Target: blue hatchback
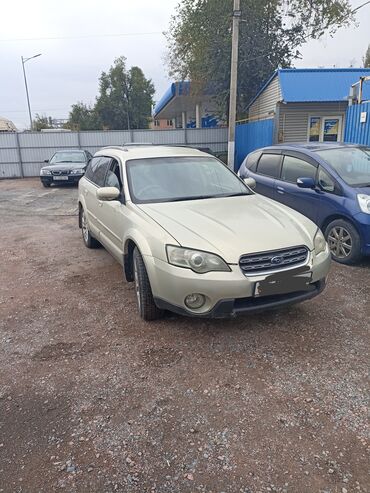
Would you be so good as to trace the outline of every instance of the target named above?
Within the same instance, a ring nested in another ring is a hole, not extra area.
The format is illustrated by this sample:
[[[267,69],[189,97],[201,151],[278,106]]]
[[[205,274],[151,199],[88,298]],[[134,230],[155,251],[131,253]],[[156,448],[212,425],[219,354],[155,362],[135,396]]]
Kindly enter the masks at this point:
[[[362,255],[370,255],[370,147],[337,143],[280,144],[264,148],[254,151],[248,155],[241,166],[238,174],[242,178],[253,178],[256,182],[256,191],[296,210],[313,220],[322,230],[327,240],[334,259],[340,263],[351,264],[359,260]]]

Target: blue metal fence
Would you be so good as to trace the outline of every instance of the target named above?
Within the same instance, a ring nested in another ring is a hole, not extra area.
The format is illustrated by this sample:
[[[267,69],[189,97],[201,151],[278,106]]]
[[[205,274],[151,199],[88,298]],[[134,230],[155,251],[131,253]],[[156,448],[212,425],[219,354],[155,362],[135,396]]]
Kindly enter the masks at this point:
[[[253,122],[249,122],[244,124],[239,124],[236,126],[235,143],[236,158],[235,161],[235,169],[237,170],[248,153],[259,148],[273,144],[274,119],[266,119]]]
[[[349,106],[347,110],[346,116],[346,120],[344,136],[344,141],[350,143],[355,143],[362,144],[370,146],[370,103],[361,103],[363,104]],[[361,115],[365,121],[361,123]]]

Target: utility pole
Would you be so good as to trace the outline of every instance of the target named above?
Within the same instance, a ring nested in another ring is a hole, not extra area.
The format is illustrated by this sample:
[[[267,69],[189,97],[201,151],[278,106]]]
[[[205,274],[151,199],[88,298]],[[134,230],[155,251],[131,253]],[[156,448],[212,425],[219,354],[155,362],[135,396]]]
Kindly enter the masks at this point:
[[[27,82],[25,68],[25,63],[30,60],[37,57],[41,56],[41,54],[38,54],[28,58],[24,58],[22,55],[21,58],[23,71],[24,79],[25,86],[27,99],[29,117],[30,121],[30,131],[32,131],[33,124],[32,121],[32,115],[31,111],[29,95]]]
[[[229,119],[228,134],[228,165],[233,171],[234,167],[235,147],[235,132],[236,112],[237,90],[238,53],[239,33],[239,24],[241,15],[240,4],[240,0],[234,0],[233,11],[232,38],[231,66],[230,83]]]

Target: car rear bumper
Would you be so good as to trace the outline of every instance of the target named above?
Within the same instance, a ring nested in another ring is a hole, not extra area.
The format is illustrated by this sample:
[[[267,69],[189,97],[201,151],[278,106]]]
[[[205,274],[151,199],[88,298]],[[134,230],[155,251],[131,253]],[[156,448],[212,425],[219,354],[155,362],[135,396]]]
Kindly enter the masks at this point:
[[[325,278],[311,284],[309,291],[299,292],[270,296],[256,298],[252,297],[220,300],[216,304],[213,309],[205,313],[197,313],[191,312],[180,306],[173,305],[159,298],[155,298],[155,302],[158,307],[184,316],[207,318],[228,318],[250,313],[254,313],[263,312],[269,310],[276,309],[302,302],[313,298],[322,292],[326,285]]]

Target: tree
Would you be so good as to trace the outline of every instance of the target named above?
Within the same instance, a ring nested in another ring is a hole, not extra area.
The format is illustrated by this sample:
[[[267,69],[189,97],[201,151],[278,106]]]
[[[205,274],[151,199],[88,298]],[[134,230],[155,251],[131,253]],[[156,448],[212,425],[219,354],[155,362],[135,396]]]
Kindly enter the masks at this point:
[[[82,101],[72,105],[72,110],[70,111],[68,123],[63,126],[72,130],[96,130],[100,128],[100,123],[95,112],[93,107],[85,105]]]
[[[37,113],[34,118],[32,122],[32,129],[38,131],[42,129],[49,129],[53,128],[52,118],[51,116],[41,115]]]
[[[299,57],[299,47],[310,38],[318,38],[325,32],[333,33],[338,27],[349,24],[352,19],[351,8],[348,0],[241,0],[242,18],[240,25],[239,48],[238,104],[238,114],[241,118],[246,105],[265,81],[277,67],[290,67],[293,59]],[[232,0],[181,0],[176,13],[172,18],[167,36],[168,44],[168,62],[171,76],[181,79],[191,79],[197,91],[205,90],[216,96],[221,116],[226,117],[228,108],[230,72]]]
[[[370,44],[367,49],[366,53],[363,59],[364,67],[366,68],[370,68]]]
[[[132,67],[127,71],[125,57],[118,57],[107,72],[102,72],[99,81],[99,94],[93,107],[87,106],[81,102],[73,105],[70,113],[68,125],[69,128],[77,128],[81,130],[112,129],[116,130],[132,128],[148,128],[151,115],[151,110],[153,102],[154,87],[151,81],[145,78],[143,71],[138,67]]]

